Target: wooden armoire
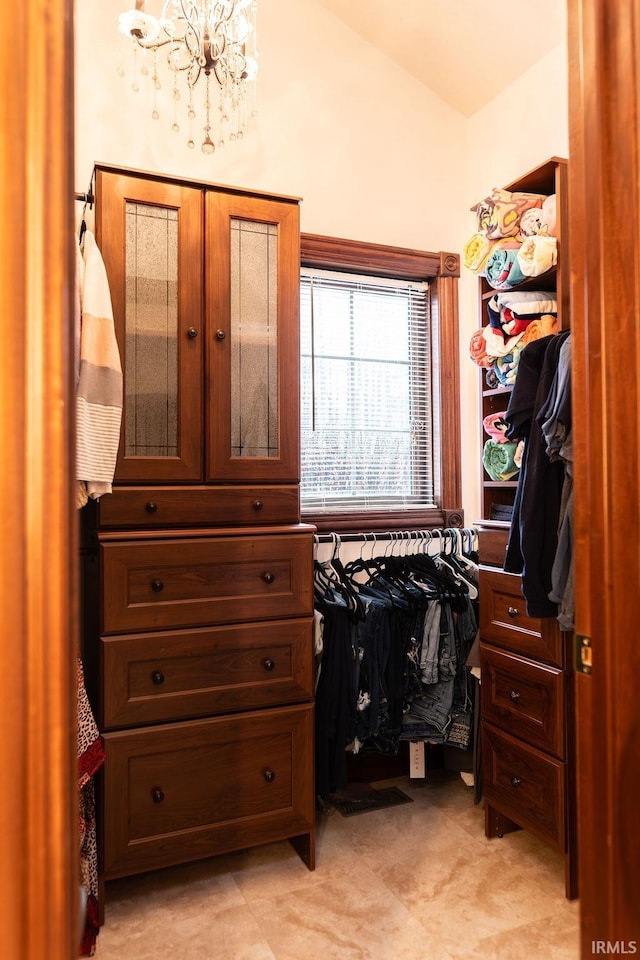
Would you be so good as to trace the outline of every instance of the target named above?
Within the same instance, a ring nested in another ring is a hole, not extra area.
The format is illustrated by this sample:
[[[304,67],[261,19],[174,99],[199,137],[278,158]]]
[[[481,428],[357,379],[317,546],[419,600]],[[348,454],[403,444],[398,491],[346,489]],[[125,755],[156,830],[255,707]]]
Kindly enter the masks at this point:
[[[86,507],[83,533],[84,605],[84,653],[88,682],[107,753],[98,793],[100,872],[104,880],[287,838],[313,870],[315,819],[313,742],[312,527],[299,522],[298,325],[299,296],[299,201],[99,165],[96,169],[96,235],[108,274],[124,377],[124,409],[113,493]]]

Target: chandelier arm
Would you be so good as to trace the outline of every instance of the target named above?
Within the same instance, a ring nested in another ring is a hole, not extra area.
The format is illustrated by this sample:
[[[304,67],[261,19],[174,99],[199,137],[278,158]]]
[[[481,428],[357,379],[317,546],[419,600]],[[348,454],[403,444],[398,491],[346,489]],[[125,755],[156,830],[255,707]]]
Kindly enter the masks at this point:
[[[151,50],[164,46],[172,42],[172,38],[168,38],[165,40],[161,40],[145,41],[140,30],[132,29],[130,33],[131,37],[133,37],[138,45],[144,49]]]

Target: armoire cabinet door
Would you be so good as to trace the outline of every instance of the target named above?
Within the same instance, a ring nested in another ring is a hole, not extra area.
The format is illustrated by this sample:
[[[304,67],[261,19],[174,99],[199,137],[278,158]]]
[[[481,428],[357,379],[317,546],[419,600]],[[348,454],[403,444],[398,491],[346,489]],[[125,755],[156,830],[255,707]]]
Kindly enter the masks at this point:
[[[299,471],[298,405],[299,329],[299,209],[295,201],[206,192],[205,272],[208,355],[207,364],[208,376],[206,480],[297,482]]]
[[[203,192],[198,188],[124,175],[98,168],[96,185],[98,241],[107,270],[124,378],[124,403],[120,445],[115,475],[116,481],[186,481],[203,479],[203,422],[202,393],[204,334],[202,329],[203,249]]]

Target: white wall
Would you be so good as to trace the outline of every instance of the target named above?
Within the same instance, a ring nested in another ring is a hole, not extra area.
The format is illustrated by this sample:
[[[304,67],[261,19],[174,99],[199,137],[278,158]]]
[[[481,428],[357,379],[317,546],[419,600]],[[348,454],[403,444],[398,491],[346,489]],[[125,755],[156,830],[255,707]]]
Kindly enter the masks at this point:
[[[161,118],[153,121],[145,93],[132,93],[130,77],[118,78],[116,68],[123,51],[125,70],[130,64],[128,49],[117,34],[117,14],[133,5],[131,0],[76,0],[76,29],[77,59],[76,189],[83,190],[97,161],[302,197],[302,231],[431,250],[450,249],[458,240],[464,214],[451,199],[464,179],[466,120],[429,90],[313,0],[261,0],[258,15],[260,65],[257,116],[244,138],[207,158],[198,147],[188,150],[186,133],[172,134],[173,104],[160,101]],[[444,155],[436,148],[443,140],[451,146]],[[160,4],[146,3],[151,13]]]
[[[125,0],[76,0],[76,190],[85,190],[95,161],[302,197],[302,231],[428,250],[461,251],[475,224],[468,209],[494,186],[509,182],[553,155],[566,156],[568,135],[566,61],[564,41],[472,118],[465,118],[313,0],[261,0],[258,19],[260,63],[257,115],[244,138],[209,156],[188,148],[186,132],[172,133],[173,104],[159,98],[160,120],[153,120],[145,89],[133,94],[130,75],[120,79],[116,72],[119,61],[129,69],[128,49],[117,33],[117,15],[134,4]],[[477,325],[476,279],[463,270],[460,286],[460,347],[463,455],[463,502],[468,522],[479,516],[478,370],[468,357],[468,342]],[[160,8],[149,0],[148,9]]]
[[[460,249],[475,230],[476,222],[470,208],[489,193],[494,186],[501,186],[515,180],[554,156],[568,158],[568,87],[566,47],[564,38],[556,47],[468,121],[466,150],[467,172],[465,196],[460,196],[460,205],[466,212],[465,232],[458,245]],[[468,346],[472,334],[481,324],[478,309],[478,279],[463,267],[460,285],[460,342],[463,469],[463,502],[468,523],[480,516],[480,492],[479,369],[469,358]]]

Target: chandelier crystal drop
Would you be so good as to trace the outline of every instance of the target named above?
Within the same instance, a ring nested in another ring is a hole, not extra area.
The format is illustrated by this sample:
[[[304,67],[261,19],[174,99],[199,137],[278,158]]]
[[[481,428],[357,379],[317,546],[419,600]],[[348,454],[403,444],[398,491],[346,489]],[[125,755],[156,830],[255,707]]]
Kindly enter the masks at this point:
[[[257,0],[165,0],[159,17],[146,13],[144,0],[136,0],[136,8],[119,15],[119,32],[132,41],[134,56],[132,90],[139,90],[139,76],[152,78],[152,118],[160,119],[158,92],[163,89],[163,79],[170,92],[171,130],[180,132],[180,109],[184,112],[188,130],[188,147],[195,146],[194,126],[201,126],[201,150],[208,155],[228,141],[242,139],[250,117],[255,115],[255,96],[258,65],[256,20]]]

